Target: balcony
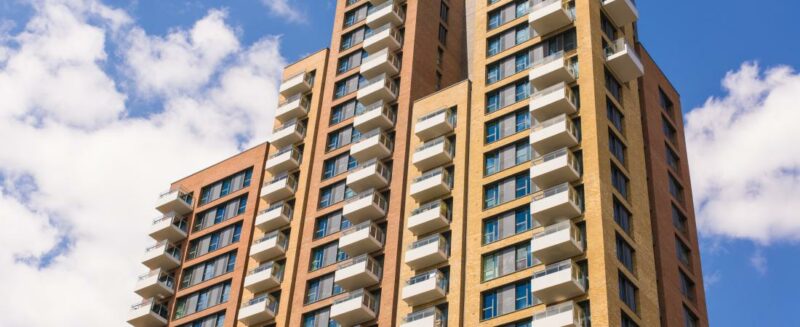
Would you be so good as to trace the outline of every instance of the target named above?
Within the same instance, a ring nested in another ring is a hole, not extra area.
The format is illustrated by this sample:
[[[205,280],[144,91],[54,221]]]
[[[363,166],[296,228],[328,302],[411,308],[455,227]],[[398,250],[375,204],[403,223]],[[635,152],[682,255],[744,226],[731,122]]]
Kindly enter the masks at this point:
[[[278,175],[279,173],[294,170],[299,168],[302,161],[302,152],[297,148],[293,146],[288,146],[269,156],[264,168],[273,175]]]
[[[612,20],[616,23],[618,27],[622,27],[628,24],[635,22],[638,18],[639,14],[636,6],[634,0],[601,0],[606,13],[609,17]]]
[[[570,184],[565,183],[560,185],[534,194],[531,204],[531,211],[532,217],[542,225],[547,226],[561,220],[567,220],[579,216],[582,211],[578,194]]]
[[[540,35],[545,35],[560,29],[572,23],[573,19],[573,15],[567,6],[570,1],[560,0],[546,0],[531,6],[529,17],[529,22],[532,28]]]
[[[412,156],[412,163],[420,170],[425,171],[452,162],[455,149],[449,139],[442,136],[438,138],[424,143],[417,148]]]
[[[289,98],[299,93],[304,93],[310,91],[313,84],[313,76],[305,72],[302,72],[286,79],[281,83],[279,90],[280,94],[286,98]]]
[[[176,215],[172,213],[156,219],[152,223],[149,236],[157,241],[163,241],[165,240],[172,243],[180,241],[186,238],[188,226],[187,219],[184,217]]]
[[[392,0],[387,0],[381,4],[374,6],[370,9],[366,18],[366,24],[371,28],[378,28],[387,24],[394,26],[402,24],[404,19],[404,14],[401,7]]]
[[[365,254],[360,256],[353,258],[339,264],[335,273],[334,282],[344,289],[350,291],[372,286],[376,284],[380,281],[382,270],[381,265],[370,256]]]
[[[531,242],[531,250],[534,257],[545,264],[549,264],[582,254],[584,249],[580,230],[570,221],[564,221],[553,225],[547,226],[544,231],[534,235]]]
[[[357,92],[357,99],[362,103],[372,103],[380,101],[387,103],[393,102],[397,99],[398,91],[398,87],[394,80],[388,75],[384,73],[366,81],[361,84]]]
[[[192,194],[181,189],[174,189],[160,195],[157,204],[156,209],[163,214],[169,214],[173,212],[179,215],[183,215],[192,211]]]
[[[579,164],[573,153],[566,148],[563,148],[539,157],[534,158],[530,173],[533,183],[537,185],[540,189],[544,189],[566,182],[572,182],[580,179],[580,171]]]
[[[309,110],[310,103],[308,98],[302,94],[298,94],[281,102],[275,112],[275,119],[283,123],[306,116]]]
[[[254,241],[250,249],[250,257],[260,262],[269,261],[285,254],[287,246],[287,238],[285,234],[279,231],[275,231],[265,235],[259,239]]]
[[[543,122],[535,122],[531,130],[530,142],[534,150],[538,153],[549,153],[562,148],[567,148],[575,146],[579,144],[578,129],[566,115],[561,115]]]
[[[443,327],[446,323],[443,313],[438,308],[434,307],[430,307],[423,310],[413,312],[404,317],[400,326],[401,327]]]
[[[375,224],[371,222],[365,222],[349,228],[343,231],[338,243],[338,248],[352,257],[359,255],[376,251],[382,248],[385,237],[384,232]]]
[[[586,293],[585,284],[585,277],[582,276],[578,268],[572,260],[566,260],[555,264],[546,266],[545,270],[535,272],[531,284],[533,295],[544,303],[549,304],[564,301],[582,295]]]
[[[407,249],[404,261],[411,269],[416,270],[438,264],[447,261],[449,254],[447,240],[439,234],[435,234],[412,243]]]
[[[289,205],[281,202],[272,205],[268,208],[259,212],[256,217],[255,223],[255,227],[263,231],[268,232],[284,227],[290,223],[293,212],[293,208]]]
[[[253,325],[266,322],[274,319],[278,308],[278,302],[272,295],[264,294],[242,304],[238,314],[238,321],[252,327]]]
[[[305,127],[302,123],[295,121],[291,121],[274,130],[272,135],[269,137],[268,142],[272,145],[278,148],[283,148],[287,146],[301,142],[305,136],[306,131]]]
[[[582,327],[586,326],[580,312],[580,308],[571,301],[552,306],[548,306],[546,310],[533,315],[532,323],[534,326],[551,327]]]
[[[610,44],[605,48],[606,62],[609,68],[622,83],[626,83],[640,77],[644,74],[644,67],[638,55],[635,50],[623,37]]]
[[[157,244],[146,249],[143,261],[142,263],[147,267],[153,270],[161,268],[163,270],[170,270],[179,266],[181,262],[181,257],[180,248],[166,241],[157,242]]]
[[[247,276],[245,277],[244,286],[249,292],[257,293],[265,291],[279,286],[282,281],[284,271],[283,266],[271,261],[256,268],[248,272]]]
[[[441,109],[425,115],[417,119],[414,129],[415,134],[423,140],[428,140],[438,136],[447,134],[453,131],[455,126],[455,116],[450,109]]]
[[[135,293],[143,298],[154,298],[163,299],[172,296],[174,293],[174,275],[164,272],[160,268],[152,271],[139,277],[138,278]]]
[[[362,164],[348,175],[346,181],[347,186],[357,192],[362,192],[371,189],[381,189],[389,185],[391,171],[387,166],[378,160],[373,159]]]
[[[530,82],[536,90],[543,90],[554,85],[562,83],[570,83],[575,81],[578,75],[578,68],[577,61],[572,61],[564,56],[563,51],[550,55],[539,62],[534,63],[530,71],[529,76]]]
[[[378,128],[366,134],[361,134],[357,141],[350,147],[350,155],[360,162],[367,161],[371,159],[383,159],[391,155],[393,147],[393,143],[386,133],[381,132]]]
[[[410,195],[419,202],[429,201],[433,199],[447,194],[451,192],[453,184],[452,177],[448,171],[442,168],[439,168],[426,172],[413,180],[410,189]]]
[[[167,304],[157,302],[151,298],[146,300],[145,300],[139,304],[132,306],[127,322],[134,327],[154,327],[167,326],[167,319],[169,312]]]
[[[389,76],[393,76],[399,73],[401,67],[401,63],[398,57],[387,49],[383,49],[370,55],[363,60],[360,67],[360,72],[363,77],[370,79],[383,74]]]
[[[343,326],[352,326],[373,320],[377,317],[378,307],[378,301],[372,294],[363,289],[357,291],[351,292],[344,297],[334,302],[330,310],[330,318],[334,320]]]
[[[531,96],[530,109],[532,117],[539,122],[561,114],[566,114],[568,115],[576,113],[578,109],[577,106],[578,97],[566,83],[559,83],[544,89],[536,92]]]
[[[395,28],[390,24],[386,24],[376,29],[373,29],[365,35],[365,38],[362,44],[363,49],[369,53],[375,53],[382,49],[389,49],[389,51],[394,51],[399,49],[402,45],[403,40],[399,30]]]
[[[353,126],[362,133],[366,133],[373,130],[378,129],[386,130],[392,128],[395,123],[395,114],[389,106],[382,101],[379,101],[365,107],[359,107],[356,111]]]
[[[413,210],[410,217],[408,218],[407,227],[410,231],[416,235],[423,235],[428,233],[448,226],[450,223],[451,214],[449,206],[446,202],[439,200],[435,200],[435,201],[427,203]]]
[[[275,178],[271,181],[264,184],[261,190],[260,197],[266,201],[271,203],[286,199],[294,195],[297,187],[296,179],[292,176],[288,175],[284,175]]]
[[[447,295],[448,282],[443,273],[435,269],[430,271],[411,277],[406,283],[402,290],[402,298],[409,306],[416,306],[442,299]]]
[[[343,208],[342,215],[346,217],[351,223],[356,224],[363,222],[377,219],[385,216],[388,205],[388,203],[384,196],[373,189],[365,191],[347,201]]]

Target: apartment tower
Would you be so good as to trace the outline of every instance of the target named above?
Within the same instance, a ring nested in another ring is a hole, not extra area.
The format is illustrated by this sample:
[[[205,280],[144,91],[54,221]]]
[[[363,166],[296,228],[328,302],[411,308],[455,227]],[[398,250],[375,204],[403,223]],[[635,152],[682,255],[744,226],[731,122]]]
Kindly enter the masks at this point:
[[[285,68],[273,133],[268,143],[176,183],[158,202],[168,228],[182,230],[175,239],[153,234],[165,249],[156,251],[160,259],[144,262],[153,271],[141,280],[136,292],[148,300],[134,310],[129,322],[136,327],[163,326],[502,326],[506,327],[541,326],[708,326],[678,94],[636,38],[637,9],[633,0],[337,0],[331,46]],[[245,167],[254,167],[246,194],[258,194],[238,214],[227,218],[237,195],[230,192],[230,180]],[[226,239],[224,228],[242,223],[236,242]],[[236,249],[237,256],[217,266],[224,249]],[[247,153],[261,151],[261,159]]]

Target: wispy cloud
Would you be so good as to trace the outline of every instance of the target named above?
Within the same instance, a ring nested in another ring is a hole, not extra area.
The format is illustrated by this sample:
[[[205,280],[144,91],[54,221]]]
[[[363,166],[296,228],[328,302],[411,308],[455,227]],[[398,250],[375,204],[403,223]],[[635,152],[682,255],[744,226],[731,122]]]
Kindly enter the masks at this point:
[[[261,2],[269,11],[271,15],[281,18],[293,23],[307,23],[308,21],[306,14],[296,7],[294,3],[297,0],[261,0]]]
[[[749,259],[751,266],[753,266],[759,274],[763,276],[767,274],[768,270],[768,260],[764,255],[762,249],[757,249],[751,256]]]

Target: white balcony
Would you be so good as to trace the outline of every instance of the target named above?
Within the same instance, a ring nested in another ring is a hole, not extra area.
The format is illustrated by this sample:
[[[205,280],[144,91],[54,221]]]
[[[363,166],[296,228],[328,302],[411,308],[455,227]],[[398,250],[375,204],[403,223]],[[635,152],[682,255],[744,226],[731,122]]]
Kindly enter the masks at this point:
[[[543,122],[535,122],[531,130],[530,142],[536,153],[549,153],[562,148],[567,148],[575,146],[579,144],[578,129],[566,115],[561,115]]]
[[[538,121],[543,121],[554,117],[561,114],[565,114],[570,115],[576,113],[578,109],[576,104],[579,98],[566,83],[559,83],[545,89],[537,91],[532,95],[530,103],[530,109],[532,117]]]
[[[265,232],[270,232],[288,225],[292,219],[293,209],[290,205],[280,202],[272,205],[268,208],[259,212],[256,217],[255,223],[255,227]]]
[[[415,134],[423,140],[427,140],[450,133],[454,130],[455,122],[455,116],[450,109],[441,109],[425,115],[417,119],[414,128]]]
[[[580,202],[578,194],[570,184],[565,183],[560,185],[534,194],[531,204],[531,212],[533,219],[537,220],[542,226],[547,226],[562,220],[567,220],[579,216],[581,212]]]
[[[150,247],[145,250],[145,254],[142,263],[147,267],[153,270],[161,268],[163,270],[170,270],[179,266],[181,262],[181,257],[180,248],[166,241],[162,241]]]
[[[175,214],[182,215],[192,211],[192,194],[181,189],[174,189],[160,195],[156,207],[157,210],[164,214],[177,213]]]
[[[550,264],[562,260],[576,256],[582,253],[584,249],[580,230],[570,221],[564,221],[553,225],[547,226],[544,231],[534,235],[531,242],[531,250],[534,257],[544,264]]]
[[[442,299],[447,295],[448,282],[443,273],[438,270],[433,270],[411,277],[405,284],[402,290],[402,298],[409,306],[416,306]]]
[[[313,84],[313,79],[312,75],[305,72],[302,72],[286,79],[282,82],[280,86],[279,91],[281,95],[288,98],[295,95],[299,93],[304,93],[310,91]]]
[[[565,57],[563,51],[550,55],[539,62],[534,63],[530,71],[529,76],[530,83],[537,90],[543,90],[554,85],[562,83],[570,83],[575,81],[578,74],[577,61],[573,61]]]
[[[429,201],[447,194],[451,192],[453,184],[452,177],[448,171],[442,168],[439,168],[426,172],[422,175],[414,179],[410,187],[410,195],[419,202]]]
[[[572,182],[580,179],[580,172],[579,163],[572,152],[565,148],[560,149],[542,156],[535,158],[530,169],[530,175],[534,184],[540,189],[545,189],[566,182]]]
[[[279,231],[275,231],[265,235],[259,239],[255,240],[251,246],[250,251],[250,257],[260,262],[269,261],[285,254],[287,246],[287,238],[285,234]]]
[[[627,43],[627,42],[624,38],[620,38],[613,43],[607,46],[605,50],[606,56],[606,62],[609,68],[622,83],[626,83],[640,77],[644,74],[644,67],[638,55],[635,51],[634,47]]]
[[[253,325],[266,322],[274,319],[278,308],[278,303],[276,299],[270,295],[265,294],[257,297],[249,301],[242,303],[240,310],[239,308],[238,318],[239,322],[243,323],[249,326],[253,326]]]
[[[532,322],[533,326],[542,327],[585,327],[584,320],[581,316],[580,308],[572,301],[567,302],[552,306],[548,306],[546,310],[535,314],[533,316]]]
[[[343,208],[342,215],[348,219],[351,223],[356,224],[363,222],[377,219],[385,216],[388,207],[388,203],[384,196],[373,189],[365,191],[347,201]]]
[[[545,35],[560,29],[572,23],[573,17],[567,6],[568,1],[560,0],[545,0],[531,7],[529,17],[529,22],[534,30],[540,35]]]
[[[156,327],[167,326],[167,318],[169,313],[167,304],[165,303],[156,302],[154,299],[150,298],[137,305],[132,306],[128,318],[127,322],[134,327]]]
[[[435,234],[415,242],[410,245],[406,252],[404,261],[411,269],[416,270],[438,264],[447,261],[449,253],[447,241],[444,237],[439,234]]]
[[[172,243],[180,241],[186,238],[187,235],[188,223],[186,218],[182,216],[178,216],[172,213],[156,219],[152,223],[149,236],[157,241],[163,241],[165,240]]]
[[[271,261],[256,268],[250,271],[245,278],[244,286],[249,292],[257,293],[265,291],[279,286],[282,281],[284,271],[283,266],[272,261]]]
[[[268,141],[270,144],[278,148],[283,148],[289,145],[295,144],[300,142],[304,139],[306,131],[305,126],[301,123],[296,121],[292,121],[274,130]]]
[[[378,129],[377,129],[365,134],[361,134],[357,141],[350,147],[350,155],[360,162],[367,161],[371,159],[383,159],[392,155],[393,143],[387,134],[383,133]]]
[[[417,148],[412,156],[412,164],[422,171],[426,171],[446,164],[452,162],[454,155],[454,148],[450,140],[443,136],[424,143]]]
[[[444,326],[446,322],[442,313],[437,307],[430,307],[423,310],[413,312],[404,317],[400,326],[401,327],[440,327]]]
[[[377,129],[387,130],[393,127],[395,123],[395,114],[390,107],[384,101],[379,101],[365,107],[361,107],[357,109],[353,123],[354,128],[363,133],[365,133]]]
[[[404,19],[404,14],[401,7],[393,0],[388,0],[379,5],[374,6],[370,9],[366,18],[366,24],[371,28],[378,28],[387,24],[394,26],[402,24]]]
[[[612,20],[616,23],[618,27],[623,27],[638,20],[639,13],[634,1],[632,0],[601,0],[606,13],[609,17]]]
[[[298,169],[302,160],[302,152],[294,146],[289,146],[282,149],[274,154],[270,155],[265,165],[265,169],[272,174],[276,175],[280,173]]]
[[[284,175],[274,179],[271,181],[264,184],[261,190],[260,197],[266,201],[271,203],[286,199],[294,195],[297,187],[296,179],[292,176],[288,175]]]
[[[412,211],[407,223],[407,228],[416,235],[423,235],[436,230],[446,227],[450,224],[450,210],[449,206],[446,202],[439,200],[435,200],[435,201],[424,204]]]
[[[391,51],[398,50],[402,45],[403,40],[399,30],[395,28],[390,24],[386,24],[376,29],[372,29],[366,36],[362,44],[363,49],[369,53],[375,53],[382,49],[387,48]]]
[[[335,301],[331,307],[330,312],[330,318],[334,320],[343,326],[352,326],[373,320],[377,317],[378,307],[378,301],[372,294],[363,289],[357,291],[351,292],[341,299]]]
[[[381,162],[374,159],[362,164],[348,175],[346,181],[347,186],[357,192],[362,192],[371,189],[381,189],[389,185],[391,171],[387,166]]]
[[[335,273],[334,282],[345,290],[351,291],[371,286],[377,284],[380,280],[382,272],[382,268],[378,262],[374,260],[371,256],[365,254],[358,257],[352,258],[339,264]]]
[[[585,284],[585,277],[581,276],[579,269],[572,260],[566,260],[558,263],[546,266],[545,270],[539,271],[534,273],[531,283],[532,292],[534,296],[546,304],[550,304],[567,300],[582,295],[586,293]]]
[[[383,49],[370,55],[361,61],[360,72],[363,77],[370,79],[385,73],[388,76],[393,76],[399,73],[401,67],[401,63],[398,57],[387,49]]]
[[[160,269],[156,269],[151,271],[148,273],[139,277],[137,281],[135,293],[145,299],[150,298],[164,299],[173,295],[175,286],[174,280],[174,276]]]
[[[357,92],[357,99],[362,103],[372,103],[380,101],[387,103],[393,102],[397,99],[398,93],[398,87],[394,80],[388,75],[384,73],[366,81],[361,84]]]
[[[342,235],[338,241],[338,248],[352,257],[376,251],[382,248],[385,238],[385,234],[376,224],[369,222],[365,222],[342,231]]]
[[[310,103],[307,97],[302,94],[298,94],[281,102],[275,112],[275,119],[283,123],[306,116],[309,110]]]

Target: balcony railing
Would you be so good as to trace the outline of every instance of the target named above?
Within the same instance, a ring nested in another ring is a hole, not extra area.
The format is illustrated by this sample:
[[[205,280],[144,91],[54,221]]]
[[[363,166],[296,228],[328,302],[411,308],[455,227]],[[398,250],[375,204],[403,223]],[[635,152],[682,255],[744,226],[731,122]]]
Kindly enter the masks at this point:
[[[275,298],[268,294],[264,294],[256,297],[244,303],[241,307],[246,307],[261,303],[267,301],[267,309],[273,312],[277,312],[278,302]]]
[[[166,246],[164,252],[165,253],[172,256],[180,262],[180,248],[174,245],[169,243],[169,242],[165,240],[160,242],[159,242],[152,246],[146,248],[145,253],[157,250],[159,248]]]
[[[282,279],[284,270],[282,265],[278,264],[273,261],[266,263],[261,265],[254,269],[250,270],[247,274],[248,276],[253,275],[273,268],[272,274],[275,278]]]
[[[448,246],[446,240],[439,234],[435,234],[430,236],[429,236],[414,242],[408,246],[408,250],[411,250],[422,247],[426,245],[434,243],[439,241],[439,250],[443,251],[445,254],[449,254]]]
[[[439,309],[435,307],[430,307],[423,310],[417,311],[410,313],[402,319],[403,324],[409,324],[416,321],[422,320],[429,317],[433,316],[435,317],[434,322],[435,326],[440,327],[444,327],[441,325],[443,313]]]
[[[264,236],[258,239],[253,242],[253,245],[272,240],[277,238],[276,245],[285,248],[287,244],[287,238],[285,234],[280,231],[274,231],[264,235]]]
[[[366,106],[361,106],[357,108],[355,112],[355,116],[360,116],[370,112],[380,110],[383,115],[387,117],[394,122],[396,117],[395,113],[387,106],[385,105],[383,101],[379,101]]]
[[[146,299],[139,303],[131,306],[131,311],[136,311],[146,307],[150,307],[150,311],[165,319],[168,319],[169,311],[168,307],[166,303],[157,302],[151,298],[150,299]]]
[[[157,225],[168,220],[172,221],[172,225],[176,226],[179,229],[184,232],[188,232],[188,222],[185,216],[175,216],[165,215],[167,216],[158,217],[153,220],[152,225]]]
[[[452,218],[450,209],[446,202],[445,202],[440,199],[428,202],[412,210],[411,215],[412,216],[426,212],[430,210],[434,210],[439,209],[443,216],[448,218],[448,220]]]
[[[429,271],[421,273],[410,278],[406,281],[405,285],[408,286],[417,284],[435,278],[437,287],[441,289],[446,291],[448,288],[448,281],[445,277],[443,273],[437,269],[434,269]]]
[[[366,221],[357,225],[352,226],[342,231],[342,236],[352,234],[369,228],[369,235],[375,239],[382,243],[385,239],[385,235],[383,231],[375,224],[370,221]]]
[[[376,276],[380,278],[382,271],[382,267],[371,257],[367,254],[363,254],[356,257],[352,258],[342,262],[337,265],[337,270],[341,270],[358,264],[366,262],[366,270],[372,272]]]

